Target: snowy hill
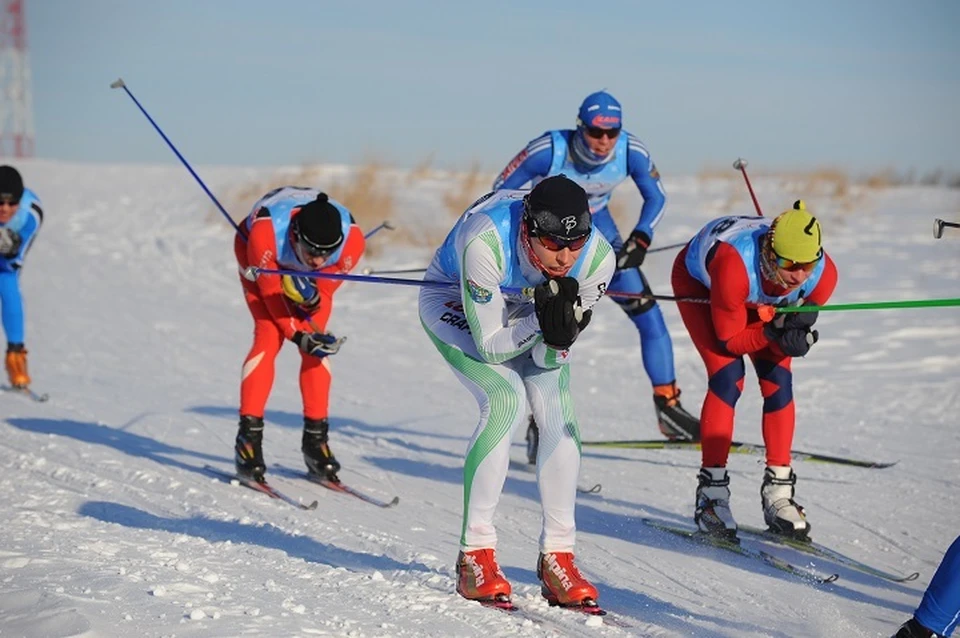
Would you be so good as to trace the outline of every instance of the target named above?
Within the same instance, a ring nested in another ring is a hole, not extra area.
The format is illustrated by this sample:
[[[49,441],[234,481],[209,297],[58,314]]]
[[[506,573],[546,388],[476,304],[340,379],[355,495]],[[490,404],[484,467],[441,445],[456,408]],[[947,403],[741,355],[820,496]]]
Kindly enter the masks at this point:
[[[690,524],[699,453],[585,448],[581,485],[603,484],[602,493],[579,497],[578,562],[600,589],[600,599],[629,629],[548,607],[540,598],[535,572],[540,512],[534,473],[512,468],[498,514],[500,561],[529,617],[498,613],[455,596],[453,568],[460,528],[462,455],[476,419],[475,404],[429,343],[418,323],[415,288],[353,283],[339,291],[330,330],[350,338],[333,362],[332,447],[343,464],[342,479],[380,498],[401,497],[398,507],[383,510],[295,479],[281,468],[300,468],[300,402],[295,351],[285,348],[268,408],[265,453],[275,485],[296,498],[320,501],[317,511],[304,511],[206,475],[203,465],[231,468],[241,362],[248,349],[252,323],[240,296],[229,226],[210,219],[210,203],[182,167],[103,166],[34,161],[19,166],[44,203],[46,219],[22,277],[27,303],[30,363],[36,389],[52,394],[45,405],[0,393],[0,519],[0,636],[11,636],[486,636],[887,636],[913,611],[940,558],[960,528],[960,312],[957,308],[823,313],[818,324],[822,338],[807,359],[796,361],[797,449],[900,463],[886,470],[797,462],[798,490],[818,542],[887,571],[922,573],[916,582],[896,584],[786,549],[769,550],[798,564],[841,576],[834,584],[812,585],[753,559],[691,544],[642,524],[645,517]],[[831,198],[791,190],[781,182],[758,180],[758,195],[769,215],[803,195],[824,224],[825,245],[841,271],[835,302],[960,297],[960,235],[931,236],[932,218],[960,216],[960,190],[916,187],[869,191],[849,211]],[[611,302],[602,302],[581,342],[593,354],[574,365],[572,387],[585,440],[658,437],[634,328]],[[656,240],[660,245],[685,240],[743,190],[742,183],[667,179],[670,201]],[[733,510],[742,524],[762,525],[759,497],[762,465],[754,455],[731,456]],[[665,305],[686,405],[697,410],[706,385],[701,364],[672,304]],[[760,396],[751,370],[739,408],[736,439],[760,443]],[[392,221],[427,224],[441,195],[409,186]],[[393,246],[386,232],[374,267],[425,265],[429,251]],[[217,194],[250,178],[250,170],[198,167]],[[674,250],[650,256],[644,268],[657,291],[665,293]],[[524,457],[517,432],[514,458]],[[736,213],[752,213],[744,197]]]

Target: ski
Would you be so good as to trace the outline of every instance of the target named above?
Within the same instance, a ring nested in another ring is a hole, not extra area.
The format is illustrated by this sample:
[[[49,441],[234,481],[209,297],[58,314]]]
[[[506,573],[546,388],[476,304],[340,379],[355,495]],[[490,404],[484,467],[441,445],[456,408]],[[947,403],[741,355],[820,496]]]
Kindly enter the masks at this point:
[[[913,572],[906,575],[896,574],[879,569],[812,541],[805,541],[776,534],[768,530],[744,525],[739,525],[739,531],[763,541],[791,548],[803,553],[832,561],[853,569],[893,582],[909,582],[915,580],[919,577],[919,572]]]
[[[648,440],[619,440],[597,441],[582,441],[583,446],[635,449],[666,449],[701,450],[701,444],[697,441],[676,441],[657,439]],[[850,458],[796,450],[792,450],[791,455],[794,460],[800,460],[875,469],[884,469],[896,465],[898,461],[886,462],[854,459]],[[730,453],[751,454],[762,454],[766,451],[764,445],[734,441],[730,445]]]
[[[821,584],[831,583],[839,579],[839,574],[834,573],[825,575],[806,568],[795,565],[781,558],[764,551],[742,546],[738,539],[730,539],[708,535],[696,530],[645,518],[644,523],[654,528],[689,540],[702,545],[725,550],[743,556],[759,560],[781,571],[798,577],[805,581]]]
[[[318,506],[318,501],[314,500],[311,504],[305,504],[290,497],[265,482],[261,482],[215,468],[209,465],[205,465],[204,470],[208,473],[228,482],[236,481],[243,486],[266,495],[272,498],[280,500],[288,504],[303,510],[315,510]]]
[[[380,500],[376,498],[342,483],[339,479],[333,480],[306,473],[299,475],[310,481],[333,491],[338,492],[352,496],[360,500],[371,504],[381,508],[388,508],[396,506],[399,502],[399,496],[394,496],[392,500],[388,501]]]
[[[31,399],[36,402],[41,403],[49,400],[49,394],[46,393],[40,394],[36,392],[28,387],[16,387],[3,385],[5,386],[0,386],[4,391],[23,396]]]
[[[484,607],[496,609],[509,614],[518,616],[543,626],[550,627],[563,634],[564,628],[558,619],[547,615],[539,610],[517,605],[509,598],[504,597],[491,600],[477,601]],[[621,628],[632,628],[630,624],[617,615],[612,614],[594,602],[592,604],[586,605],[565,606],[550,604],[550,608],[591,616],[602,617],[602,623]]]

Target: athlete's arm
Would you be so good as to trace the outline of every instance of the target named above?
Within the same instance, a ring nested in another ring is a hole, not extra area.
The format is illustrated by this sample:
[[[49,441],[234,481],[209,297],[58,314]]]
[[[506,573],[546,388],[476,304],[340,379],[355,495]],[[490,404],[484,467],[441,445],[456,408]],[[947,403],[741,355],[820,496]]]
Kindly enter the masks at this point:
[[[627,165],[628,173],[638,188],[644,200],[639,219],[634,230],[644,231],[652,240],[655,227],[661,220],[666,199],[665,191],[658,172],[647,149],[637,138],[629,134],[628,145]]]
[[[531,142],[513,158],[498,176],[493,184],[492,190],[511,189],[518,189],[537,177],[544,177],[548,175],[552,161],[553,148],[551,135],[547,133]]]

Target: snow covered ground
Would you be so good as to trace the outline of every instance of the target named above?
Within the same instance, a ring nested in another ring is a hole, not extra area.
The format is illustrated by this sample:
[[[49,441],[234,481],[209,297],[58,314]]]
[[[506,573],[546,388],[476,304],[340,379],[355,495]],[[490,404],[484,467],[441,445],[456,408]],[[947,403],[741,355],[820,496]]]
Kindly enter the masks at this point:
[[[498,514],[500,560],[528,616],[510,616],[456,597],[453,573],[461,511],[461,457],[476,419],[475,406],[418,326],[415,288],[352,283],[341,289],[330,328],[350,339],[333,363],[332,445],[343,464],[342,479],[381,498],[399,495],[401,504],[385,511],[284,475],[279,466],[299,469],[300,409],[295,352],[284,349],[268,411],[265,452],[275,486],[298,498],[320,501],[317,511],[303,511],[207,476],[203,465],[231,468],[240,366],[249,346],[251,322],[240,295],[228,225],[211,217],[211,204],[181,166],[111,166],[32,161],[20,165],[26,181],[43,199],[47,218],[21,280],[28,300],[28,345],[35,388],[53,396],[46,405],[0,393],[0,636],[486,636],[887,636],[912,612],[947,546],[960,530],[960,309],[822,313],[820,343],[795,368],[798,408],[797,449],[900,462],[883,471],[797,461],[798,498],[807,508],[817,541],[886,570],[922,573],[915,583],[895,584],[783,548],[772,553],[841,577],[834,585],[811,585],[752,559],[693,545],[642,524],[644,516],[680,523],[691,522],[699,453],[585,448],[581,485],[603,484],[602,492],[578,500],[578,564],[600,588],[600,602],[631,627],[616,627],[541,603],[535,572],[540,515],[534,474],[512,468]],[[841,270],[835,302],[960,297],[960,236],[949,228],[939,241],[931,235],[933,217],[960,218],[960,191],[917,187],[864,191],[847,211],[842,202],[771,179],[756,179],[759,198],[771,215],[802,195],[824,224],[826,246]],[[573,391],[585,439],[656,438],[652,404],[634,329],[612,302],[604,302],[577,346],[590,351],[574,368]],[[668,211],[655,240],[661,245],[684,240],[737,196],[737,213],[752,213],[741,182],[667,176]],[[705,387],[704,373],[673,304],[664,307],[675,345],[678,374],[687,406],[698,409]],[[762,525],[758,494],[763,467],[754,456],[731,457],[733,509],[741,523]],[[438,217],[443,192],[409,183],[393,222],[423,224]],[[736,438],[759,443],[760,397],[751,371],[739,408]],[[373,240],[384,247],[372,267],[425,265],[428,252],[393,247],[386,231]],[[198,167],[213,191],[220,194],[257,174],[254,170]],[[644,268],[657,291],[665,293],[674,250],[650,256]],[[514,458],[524,458],[518,431]]]

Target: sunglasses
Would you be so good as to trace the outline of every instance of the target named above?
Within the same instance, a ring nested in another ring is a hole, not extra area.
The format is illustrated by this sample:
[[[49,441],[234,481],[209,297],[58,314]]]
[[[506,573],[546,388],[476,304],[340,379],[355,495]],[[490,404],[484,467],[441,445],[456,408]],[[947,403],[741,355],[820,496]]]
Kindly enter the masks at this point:
[[[774,254],[776,262],[778,268],[791,272],[803,271],[809,273],[815,268],[821,257],[819,255],[813,262],[800,262],[793,260],[784,258]]]
[[[590,235],[589,234],[571,239],[564,239],[546,235],[537,236],[537,239],[543,247],[552,252],[558,252],[568,247],[571,251],[576,251],[582,249],[589,239]]]
[[[0,198],[0,205],[4,205],[8,206],[15,207],[19,206],[19,200],[15,201],[9,198]]]
[[[622,130],[620,128],[606,129],[594,127],[586,127],[586,134],[590,137],[596,139],[600,139],[604,137],[611,139],[616,139]]]

